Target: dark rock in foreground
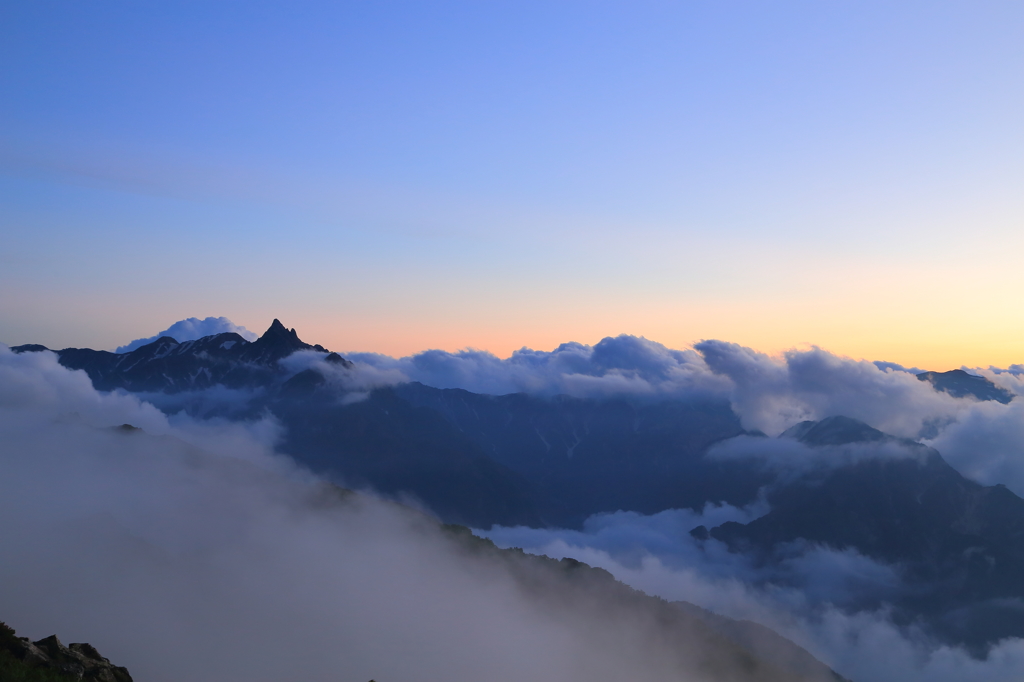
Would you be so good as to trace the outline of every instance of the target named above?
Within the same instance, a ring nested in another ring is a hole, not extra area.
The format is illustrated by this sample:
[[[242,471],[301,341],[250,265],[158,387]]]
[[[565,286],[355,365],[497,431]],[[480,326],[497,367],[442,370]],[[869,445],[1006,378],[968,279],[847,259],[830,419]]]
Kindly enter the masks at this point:
[[[134,682],[126,668],[113,665],[108,659],[100,655],[94,647],[87,643],[73,643],[65,647],[55,635],[33,642],[26,638],[16,636],[15,631],[5,624],[0,622],[0,680],[23,680],[27,682],[57,682],[63,680],[80,680],[100,682]]]

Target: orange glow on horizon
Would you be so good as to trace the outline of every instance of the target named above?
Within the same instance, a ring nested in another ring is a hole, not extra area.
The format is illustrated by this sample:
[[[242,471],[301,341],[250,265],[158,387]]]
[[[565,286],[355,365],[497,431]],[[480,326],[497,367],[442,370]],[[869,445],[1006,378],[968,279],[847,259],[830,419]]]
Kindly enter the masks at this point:
[[[921,369],[942,371],[962,367],[1007,367],[1024,361],[1024,349],[1010,336],[984,338],[966,331],[930,336],[907,325],[891,334],[872,334],[835,320],[832,324],[799,324],[758,328],[748,319],[701,319],[695,315],[682,323],[663,322],[632,325],[580,320],[560,326],[543,326],[499,329],[476,327],[466,323],[446,325],[387,320],[365,325],[340,324],[326,320],[294,321],[302,339],[342,352],[374,352],[401,357],[432,349],[454,352],[469,348],[487,351],[504,359],[520,348],[549,351],[563,343],[572,341],[593,345],[605,337],[626,334],[641,336],[674,349],[686,349],[702,339],[715,339],[735,343],[775,357],[789,350],[816,346],[835,354],[859,360],[883,360]]]

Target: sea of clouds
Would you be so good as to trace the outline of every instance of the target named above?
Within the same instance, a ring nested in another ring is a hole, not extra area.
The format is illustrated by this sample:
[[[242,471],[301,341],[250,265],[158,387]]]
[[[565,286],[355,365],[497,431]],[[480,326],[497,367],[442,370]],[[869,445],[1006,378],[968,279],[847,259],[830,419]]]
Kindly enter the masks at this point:
[[[245,423],[167,416],[136,396],[96,392],[84,372],[61,368],[52,352],[15,354],[0,345],[0,599],[2,618],[33,640],[56,632],[65,641],[88,641],[141,682],[403,680],[434,682],[606,681],[683,679],[710,682],[715,678],[697,664],[715,656],[714,650],[687,651],[687,643],[664,638],[658,622],[598,600],[564,602],[549,574],[540,572],[531,580],[511,573],[503,563],[468,550],[422,513],[365,495],[345,496],[272,450],[280,431],[271,418]]]
[[[499,394],[523,392],[539,395],[565,394],[583,398],[624,397],[639,400],[655,398],[716,398],[729,401],[745,428],[774,436],[799,422],[839,415],[855,418],[891,435],[919,440],[939,450],[946,460],[965,475],[986,485],[1001,483],[1024,496],[1024,399],[1005,404],[953,397],[916,378],[915,372],[890,363],[851,359],[817,347],[789,351],[776,358],[736,344],[719,341],[702,341],[689,350],[674,350],[643,338],[624,335],[607,338],[592,346],[568,342],[549,352],[522,349],[504,360],[484,351],[429,351],[402,358],[363,353],[347,354],[367,380],[362,388],[414,380],[437,388],[458,388],[481,393]],[[1024,377],[1013,368],[974,368],[969,370],[1018,396],[1024,394]],[[746,446],[747,454],[775,458],[781,449],[795,446],[768,442]]]
[[[761,623],[792,640],[837,671],[855,681],[902,682],[1011,682],[1024,677],[1024,640],[1010,639],[998,643],[984,660],[973,657],[964,649],[935,642],[919,629],[895,626],[884,604],[885,596],[900,590],[898,567],[884,565],[851,550],[840,551],[820,546],[794,546],[780,565],[756,566],[747,556],[731,553],[715,539],[699,541],[688,534],[697,525],[712,527],[727,521],[748,522],[766,510],[760,503],[741,510],[727,505],[708,505],[700,514],[689,510],[669,510],[652,515],[623,512],[597,515],[587,520],[581,530],[494,527],[477,533],[503,547],[518,547],[527,552],[558,558],[569,557],[609,571],[621,581],[648,594],[692,603],[724,616]],[[871,608],[863,607],[866,600],[883,602]]]
[[[603,679],[578,660],[601,661],[602,669],[623,671],[579,639],[579,633],[523,599],[512,582],[479,576],[460,556],[449,553],[427,527],[385,503],[364,502],[358,511],[311,508],[308,495],[321,483],[273,451],[280,427],[270,418],[238,422],[174,410],[174,400],[233,405],[249,399],[244,393],[215,390],[182,398],[150,397],[96,393],[84,373],[64,370],[50,353],[13,354],[0,345],[0,512],[20,523],[4,525],[0,541],[10,549],[0,571],[5,617],[36,638],[59,630],[66,639],[91,639],[105,654],[152,679],[230,679],[229,671],[245,670],[249,680],[294,677],[270,651],[286,647],[301,654],[303,679],[331,679],[332,666],[349,665],[366,679]],[[951,397],[896,364],[850,359],[813,347],[772,357],[732,343],[707,340],[681,351],[625,334],[590,346],[568,342],[549,352],[524,349],[504,359],[482,351],[428,351],[403,358],[350,352],[351,370],[324,361],[323,354],[302,351],[281,362],[289,374],[316,367],[346,400],[357,400],[375,388],[408,381],[493,394],[517,392],[595,398],[728,400],[746,428],[774,436],[801,421],[845,414],[895,436],[919,440],[937,449],[961,473],[984,484],[1001,483],[1024,496],[1024,399],[1004,404]],[[687,532],[695,526],[748,521],[767,511],[762,501],[746,509],[711,504],[701,512],[670,510],[649,517],[626,511],[589,518],[582,530],[497,528],[485,533],[500,545],[585,561],[650,594],[689,601],[719,613],[769,625],[854,680],[1017,680],[1024,676],[1024,642],[999,642],[984,661],[892,623],[884,606],[861,608],[864,597],[898,589],[898,570],[849,551],[794,546],[791,558],[770,569],[753,565],[713,540],[697,541]],[[851,456],[907,456],[907,449],[882,444],[867,450],[827,450],[827,457],[788,439],[741,437],[717,446],[710,456],[756,458],[777,469],[841,465]],[[1024,380],[1015,367],[971,369],[1018,396],[1024,394]],[[129,422],[161,440],[145,439],[107,428]]]
[[[400,358],[372,353],[345,353],[355,366],[348,370],[324,361],[324,354],[306,350],[281,360],[289,374],[315,367],[348,402],[363,398],[374,388],[412,381],[439,388],[455,388],[496,395],[521,392],[544,396],[567,395],[584,398],[624,397],[635,400],[700,398],[728,400],[746,428],[774,436],[801,421],[840,415],[856,418],[891,435],[919,440],[938,449],[947,461],[965,475],[986,485],[1001,483],[1024,496],[1024,400],[1006,404],[955,398],[916,378],[917,371],[890,362],[855,360],[816,347],[787,351],[777,358],[736,344],[712,340],[698,342],[692,349],[676,350],[639,336],[608,337],[595,344],[565,343],[548,352],[523,348],[505,359],[480,350],[445,351],[431,350]],[[195,394],[143,396],[169,413],[186,409],[193,414],[229,414],[243,411],[252,394],[215,387]],[[167,329],[185,340],[207,334],[241,330],[248,339],[255,336],[223,317],[181,320]],[[1024,395],[1024,377],[1018,364],[1007,368],[964,368],[1017,395]],[[745,445],[744,453],[777,461],[778,450],[794,447],[786,444],[758,443]]]

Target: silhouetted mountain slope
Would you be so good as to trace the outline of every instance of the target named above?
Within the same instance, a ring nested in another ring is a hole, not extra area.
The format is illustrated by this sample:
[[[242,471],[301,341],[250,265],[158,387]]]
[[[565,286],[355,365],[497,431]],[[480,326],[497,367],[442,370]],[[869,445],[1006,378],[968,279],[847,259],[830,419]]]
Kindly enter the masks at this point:
[[[627,509],[649,513],[680,507],[701,507],[708,501],[750,502],[771,477],[751,465],[708,461],[701,456],[711,443],[743,432],[728,404],[671,402],[637,406],[622,400],[582,400],[565,397],[545,398],[516,394],[495,397],[411,384],[373,390],[366,399],[345,405],[332,396],[320,372],[306,369],[288,380],[265,404],[288,428],[282,449],[315,470],[337,475],[354,485],[367,484],[387,494],[405,490],[416,495],[445,518],[487,528],[493,524],[577,526],[591,514]]]
[[[783,670],[788,670],[795,674],[813,678],[830,679],[840,682],[849,682],[816,658],[806,650],[767,627],[751,621],[728,618],[686,602],[673,602],[677,607],[701,619],[708,627],[742,647],[756,657]]]
[[[479,446],[431,410],[409,404],[388,387],[373,391],[367,399],[344,405],[330,395],[316,392],[323,379],[310,369],[291,378],[267,405],[288,429],[282,449],[315,471],[340,478],[353,487],[368,486],[384,494],[408,493],[418,498],[447,521],[486,527],[496,523],[507,525],[538,525],[540,521],[532,486],[522,477],[487,456]]]
[[[159,395],[185,394],[217,385],[248,390],[252,395],[245,405],[232,404],[230,413],[204,412],[204,416],[255,418],[269,410],[287,427],[282,449],[310,468],[357,486],[368,486],[387,494],[411,493],[447,520],[485,527],[495,524],[579,526],[591,514],[626,509],[647,513],[724,501],[739,505],[749,503],[770,477],[752,466],[708,461],[701,456],[710,444],[744,432],[727,402],[667,400],[636,403],[621,399],[595,400],[524,395],[488,396],[455,389],[441,390],[414,383],[373,390],[364,400],[346,401],[318,369],[307,369],[289,377],[277,362],[298,350],[328,351],[303,342],[276,319],[264,335],[251,344],[232,332],[181,343],[166,336],[124,355],[78,348],[57,351],[62,366],[85,370],[99,390],[121,389]],[[324,358],[332,368],[349,368],[352,364],[333,352]],[[19,346],[17,352],[45,350],[40,346]],[[173,409],[191,409],[187,402]]]
[[[680,679],[691,679],[692,673],[697,673],[699,678],[720,682],[733,681],[844,682],[844,678],[813,657],[810,653],[766,627],[747,621],[738,621],[713,614],[687,602],[669,602],[633,589],[618,581],[606,571],[569,558],[559,560],[527,554],[518,549],[498,549],[488,540],[475,537],[466,527],[445,526],[454,540],[471,553],[474,559],[492,562],[495,570],[506,571],[548,608],[577,620],[579,627],[588,627],[587,619],[627,619],[635,631],[647,633],[650,640],[661,642],[676,652],[680,672],[687,671]]]
[[[333,486],[296,479],[233,456],[219,456],[167,436],[156,437],[128,424],[101,432],[122,444],[126,458],[157,463],[158,480],[179,480],[171,499],[192,500],[195,517],[181,526],[175,523],[182,511],[177,505],[134,506],[145,479],[123,478],[120,465],[105,471],[102,488],[114,499],[128,491],[129,504],[117,514],[93,514],[88,522],[107,541],[78,544],[74,556],[85,566],[117,566],[125,571],[105,576],[101,596],[113,602],[104,617],[106,636],[125,648],[140,644],[131,627],[109,625],[125,613],[142,624],[146,617],[172,620],[147,628],[159,636],[170,631],[175,645],[130,650],[137,665],[159,673],[173,656],[175,671],[195,671],[178,679],[211,679],[209,665],[224,670],[208,648],[193,650],[197,639],[187,619],[211,618],[214,623],[194,622],[201,639],[225,640],[236,654],[248,639],[294,674],[281,680],[350,679],[345,660],[334,650],[320,650],[330,665],[307,665],[317,649],[277,646],[285,629],[332,626],[330,641],[339,645],[364,625],[367,612],[358,593],[365,588],[381,622],[394,625],[397,637],[383,630],[384,640],[365,656],[371,662],[385,656],[452,657],[451,679],[489,679],[459,673],[460,639],[436,638],[421,628],[450,628],[455,619],[477,624],[495,638],[513,636],[512,650],[552,661],[602,653],[601,662],[628,671],[617,679],[704,680],[711,682],[834,682],[841,679],[796,645],[756,625],[717,618],[686,603],[671,603],[629,588],[607,572],[570,559],[555,560],[497,547],[464,527],[441,524],[409,507]],[[11,660],[71,673],[72,679],[131,682],[124,669],[113,668],[88,645],[63,646],[52,636],[33,645],[0,627],[0,650],[14,651]],[[352,559],[342,574],[317,585],[353,593],[339,601],[296,598],[282,583],[300,576],[336,576],[338,553],[305,552],[300,548],[319,542],[339,542],[341,552]],[[237,579],[240,591],[228,603],[242,606],[230,620],[218,618],[224,603],[178,606],[194,597],[183,592],[225,585],[213,576],[223,576],[232,590]],[[169,526],[175,551],[153,553],[156,563],[128,561],[118,547],[160,546]],[[461,584],[439,579],[438,572],[459,570],[475,577],[464,594]],[[286,561],[277,556],[282,538],[301,536]],[[144,586],[170,590],[166,601],[146,599]],[[188,492],[194,485],[218,500],[211,508]],[[496,602],[474,601],[470,610],[457,606],[479,594],[500,595]],[[226,554],[207,550],[212,536],[229,545]],[[116,516],[140,512],[139,525],[128,526]],[[225,531],[206,537],[202,527],[223,522]],[[542,633],[536,640],[523,637],[520,622]],[[311,608],[308,618],[291,621],[290,610]],[[251,674],[219,674],[217,680],[250,679]],[[138,572],[158,573],[156,580],[138,580]],[[248,599],[273,603],[249,610]],[[255,614],[261,615],[250,629],[241,624]],[[421,593],[427,600],[425,606],[409,604]],[[94,564],[92,553],[108,558],[110,563]],[[162,567],[180,576],[176,581],[163,576]],[[32,586],[45,592],[51,583],[45,580]],[[412,552],[392,550],[391,545],[412,546]],[[408,562],[404,570],[389,571],[397,562]],[[305,561],[326,561],[308,571]],[[770,641],[775,652],[763,651],[763,641]],[[60,682],[60,678],[29,678],[34,681]],[[351,532],[323,533],[323,526]],[[81,569],[73,559],[63,570]],[[373,557],[383,551],[384,563]]]
[[[1006,636],[1024,636],[1024,501],[1001,485],[986,487],[965,478],[947,464],[935,450],[916,443],[893,438],[845,416],[814,423],[804,423],[786,432],[811,446],[823,448],[865,443],[892,443],[903,449],[903,454],[875,455],[845,466],[810,471],[789,484],[776,486],[768,495],[771,512],[745,525],[730,522],[711,530],[710,535],[738,551],[755,552],[765,562],[772,562],[785,544],[801,540],[841,549],[851,548],[880,561],[897,566],[908,589],[895,598],[910,620],[913,614],[926,614],[930,626],[944,637],[978,647]]]
[[[299,350],[327,351],[322,346],[302,343],[294,329],[288,331],[276,318],[271,326],[258,340],[251,342],[234,333],[223,333],[181,343],[170,337],[162,337],[129,353],[119,354],[105,351],[71,348],[56,351],[62,366],[86,371],[97,390],[123,389],[135,392],[173,392],[201,389],[222,385],[232,388],[250,388],[269,384],[282,373],[277,361]],[[16,352],[35,352],[49,350],[36,343],[11,348]],[[338,357],[346,366],[351,363]]]
[[[832,416],[819,421],[803,421],[789,428],[780,435],[781,438],[791,438],[812,446],[840,445],[858,443],[874,443],[886,441],[898,440],[858,420],[843,416]],[[915,442],[906,440],[900,442],[913,446]]]
[[[970,396],[982,401],[993,400],[1005,404],[1009,403],[1013,398],[1013,394],[1005,389],[999,387],[984,377],[969,374],[962,370],[953,370],[945,372],[923,372],[916,375],[919,380],[930,382],[937,389],[958,398]]]
[[[576,526],[593,513],[626,509],[651,514],[668,508],[701,507],[707,501],[725,501],[740,505],[750,502],[770,477],[743,463],[725,464],[704,459],[702,455],[712,443],[743,433],[739,420],[726,402],[668,400],[636,403],[621,399],[594,400],[559,396],[549,398],[517,394],[493,396],[475,394],[459,389],[437,389],[414,383],[394,387],[397,395],[413,403],[436,411],[491,457],[536,484],[546,521],[555,525]]]
[[[413,383],[369,389],[344,388],[359,373],[340,355],[306,343],[276,320],[261,338],[251,343],[231,332],[180,343],[166,336],[123,355],[85,349],[57,351],[62,366],[86,371],[98,389],[138,391],[166,410],[253,420],[272,413],[285,428],[280,449],[311,469],[350,485],[418,499],[446,521],[486,528],[494,524],[576,527],[594,513],[628,510],[648,514],[675,508],[701,508],[706,502],[750,503],[764,487],[771,512],[747,524],[729,523],[691,533],[698,539],[716,538],[765,566],[779,565],[802,546],[818,544],[856,552],[893,567],[900,583],[862,593],[847,608],[876,607],[891,601],[898,623],[918,622],[949,642],[969,644],[976,653],[1003,637],[1024,635],[1024,501],[1002,486],[987,487],[965,479],[929,447],[887,435],[859,421],[840,416],[794,425],[781,436],[805,444],[813,456],[781,473],[755,459],[706,457],[711,445],[746,433],[729,404],[706,399],[586,399],[515,394],[492,396]],[[1009,402],[1010,396],[987,380],[958,371],[918,376],[955,396]],[[321,354],[311,368],[291,374],[280,360],[305,349]],[[41,345],[15,347],[16,352],[46,351]],[[246,390],[203,392],[215,385]],[[208,395],[231,394],[219,403]]]

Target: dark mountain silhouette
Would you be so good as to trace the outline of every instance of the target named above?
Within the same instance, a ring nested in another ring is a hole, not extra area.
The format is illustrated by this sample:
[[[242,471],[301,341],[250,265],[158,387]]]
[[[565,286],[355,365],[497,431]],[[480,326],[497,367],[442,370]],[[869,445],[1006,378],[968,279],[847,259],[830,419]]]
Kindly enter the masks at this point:
[[[1005,404],[1009,403],[1013,398],[1013,394],[1005,389],[999,387],[984,377],[970,374],[962,370],[953,370],[945,372],[928,371],[916,375],[919,380],[930,382],[937,389],[958,398],[970,396],[982,401],[993,400]]]
[[[277,361],[298,350],[328,351],[306,343],[276,320],[258,341],[249,343],[236,334],[226,333],[180,343],[166,336],[124,355],[78,348],[56,351],[62,366],[87,371],[97,389],[176,394],[218,385],[251,390],[255,397],[228,417],[255,418],[269,410],[287,427],[281,449],[314,470],[353,485],[392,495],[410,494],[448,521],[488,528],[493,524],[578,527],[590,514],[627,509],[649,513],[722,501],[740,505],[750,502],[770,477],[753,466],[712,462],[701,456],[711,444],[744,432],[727,402],[691,401],[633,402],[621,399],[597,400],[525,395],[487,396],[456,389],[442,390],[414,383],[372,390],[364,400],[346,403],[321,372],[312,368],[288,377]],[[352,364],[334,352],[323,359],[334,368],[349,368]],[[40,345],[14,347],[16,353],[44,350]]]
[[[781,438],[791,438],[812,446],[841,445],[855,443],[869,443],[898,440],[858,420],[842,416],[832,416],[819,421],[803,421],[791,427],[781,434]],[[907,444],[913,441],[899,441]]]
[[[795,675],[843,682],[845,679],[833,671],[807,651],[769,628],[751,621],[728,618],[699,607],[688,602],[674,602],[674,606],[699,618],[711,629],[739,645],[756,657],[780,668],[792,671]]]
[[[753,467],[728,465],[704,459],[703,454],[713,443],[744,433],[738,418],[727,403],[707,400],[640,402],[618,399],[593,400],[559,396],[549,398],[517,394],[490,397],[458,389],[437,389],[413,383],[394,387],[394,393],[411,404],[434,410],[490,457],[534,483],[545,520],[552,525],[575,527],[591,514],[626,509],[650,514],[670,508],[701,507],[708,501],[725,501],[740,505],[750,502],[769,479]]]
[[[250,342],[235,333],[223,333],[181,343],[170,337],[162,337],[131,352],[122,354],[88,349],[71,348],[55,351],[64,367],[85,370],[98,390],[122,389],[135,392],[175,392],[208,388],[218,384],[233,388],[251,388],[270,384],[282,374],[277,361],[299,350],[327,351],[321,346],[302,343],[294,329],[288,330],[276,318],[269,329],[256,341]],[[40,352],[48,349],[36,343],[11,348],[15,352]],[[336,356],[341,364],[348,366],[348,361]]]
[[[920,621],[949,642],[969,644],[978,653],[1002,637],[1024,635],[1024,501],[1002,486],[985,487],[962,477],[936,451],[914,442],[894,438],[858,421],[840,416],[796,425],[783,434],[823,453],[875,448],[871,454],[781,477],[752,460],[727,462],[704,457],[711,445],[745,433],[728,403],[708,400],[652,400],[552,398],[518,394],[491,396],[412,383],[378,388],[363,394],[346,394],[337,381],[352,364],[339,355],[305,342],[277,321],[252,344],[232,333],[181,343],[166,337],[124,355],[81,349],[57,351],[61,365],[86,371],[98,389],[148,392],[166,410],[242,419],[273,413],[286,428],[280,449],[314,470],[345,484],[421,501],[445,521],[487,528],[494,524],[577,527],[591,514],[627,510],[650,514],[673,508],[702,508],[706,502],[750,503],[765,486],[771,513],[750,523],[693,529],[694,538],[719,540],[767,565],[779,561],[792,542],[849,549],[894,567],[901,582],[892,592],[869,592],[850,608],[894,603],[896,619]],[[926,373],[920,377],[958,397],[1009,400],[992,382],[957,371],[942,374]],[[191,392],[216,385],[247,390],[244,402],[210,408]],[[289,375],[278,361],[299,349],[320,352],[327,365]],[[13,349],[19,352],[46,350],[29,344]]]
[[[672,648],[691,671],[700,671],[700,679],[796,682],[850,682],[795,643],[756,623],[723,617],[686,602],[669,602],[633,589],[618,581],[606,571],[569,558],[559,560],[526,554],[518,549],[498,549],[491,541],[474,536],[468,528],[448,524],[446,528],[454,541],[473,554],[477,560],[488,561],[513,577],[528,594],[544,602],[548,607],[575,618],[584,617],[580,623],[583,627],[592,607],[597,606],[601,620],[626,616],[632,628],[657,633],[657,638]]]
[[[771,512],[747,524],[729,522],[710,530],[709,536],[727,543],[731,549],[756,554],[764,564],[777,560],[788,542],[805,541],[838,549],[853,549],[864,555],[897,567],[906,589],[900,594],[888,596],[900,607],[906,620],[924,616],[933,631],[950,641],[967,643],[980,653],[988,644],[1008,636],[1024,637],[1024,501],[1002,485],[986,486],[968,480],[947,464],[937,451],[914,442],[892,437],[847,417],[832,417],[823,421],[801,423],[784,434],[817,448],[889,443],[905,449],[905,456],[873,456],[845,466],[809,472],[793,482],[773,488],[768,495]]]
[[[649,513],[680,507],[701,508],[708,501],[726,501],[740,505],[750,502],[772,477],[749,464],[713,462],[701,456],[711,444],[744,432],[728,404],[702,401],[635,404],[625,400],[588,400],[560,396],[549,398],[524,395],[488,396],[457,389],[437,389],[414,383],[376,389],[363,400],[344,405],[320,371],[309,369],[295,375],[251,409],[272,411],[288,429],[282,449],[314,470],[387,493],[405,491],[415,494],[446,520],[488,528],[491,524],[578,527],[591,514],[627,509]]]
[[[752,465],[714,462],[701,457],[710,444],[743,432],[727,404],[673,402],[637,406],[621,400],[606,401],[533,397],[522,394],[488,396],[411,384],[375,389],[363,400],[348,404],[338,401],[326,379],[317,370],[306,370],[290,378],[278,391],[253,404],[253,411],[268,409],[288,428],[281,449],[316,471],[387,493],[410,492],[447,520],[488,528],[492,524],[577,527],[591,514],[628,509],[650,513],[680,507],[701,508],[708,501],[750,502],[771,477]]]
[[[113,665],[92,646],[86,643],[74,643],[64,647],[55,634],[32,643],[28,638],[17,637],[15,630],[0,621],[0,680],[31,682],[133,682],[126,668]]]
[[[481,527],[495,525],[541,525],[534,488],[528,480],[486,455],[482,448],[432,410],[408,403],[389,388],[374,390],[367,399],[343,405],[331,392],[321,374],[309,369],[290,378],[276,394],[258,404],[258,409],[269,409],[287,428],[282,450],[316,471],[356,487],[367,487],[388,495],[408,494],[420,500],[444,520]]]

